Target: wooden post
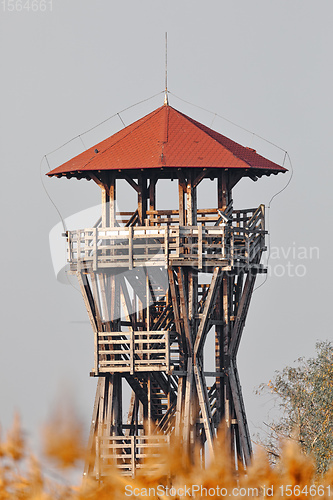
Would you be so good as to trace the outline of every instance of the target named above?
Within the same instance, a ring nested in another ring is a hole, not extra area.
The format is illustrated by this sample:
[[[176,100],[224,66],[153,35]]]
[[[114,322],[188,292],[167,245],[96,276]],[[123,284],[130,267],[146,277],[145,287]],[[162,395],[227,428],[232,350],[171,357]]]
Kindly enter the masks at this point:
[[[110,227],[110,208],[109,210],[110,200],[109,189],[106,185],[101,188],[102,190],[102,227]]]
[[[179,197],[179,226],[184,226],[185,224],[185,197],[186,185],[184,177],[179,173],[178,187]]]
[[[116,225],[116,179],[114,173],[110,173],[110,177],[109,198],[109,223],[110,227],[115,227]]]
[[[202,225],[200,224],[198,224],[198,266],[198,270],[200,270],[201,272],[203,265],[203,250],[202,231]]]
[[[150,178],[149,189],[149,210],[151,211],[155,211],[156,209],[156,190],[157,178],[153,177]],[[154,221],[155,215],[151,213],[150,218],[150,225],[154,225]]]
[[[133,226],[129,226],[128,231],[128,237],[129,255],[129,265],[128,263],[129,270],[132,270],[133,268]]]
[[[147,180],[146,176],[142,173],[139,174],[138,184],[139,188],[138,195],[138,211],[139,223],[141,226],[145,225],[146,214],[147,210]]]

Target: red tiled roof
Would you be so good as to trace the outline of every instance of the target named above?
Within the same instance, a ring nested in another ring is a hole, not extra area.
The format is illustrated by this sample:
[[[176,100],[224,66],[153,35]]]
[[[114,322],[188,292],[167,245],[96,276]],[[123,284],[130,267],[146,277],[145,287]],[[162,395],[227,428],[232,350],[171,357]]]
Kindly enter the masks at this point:
[[[240,145],[224,136],[187,116],[168,105],[164,105],[96,145],[49,172],[48,176],[67,174],[74,175],[91,171],[170,168],[187,168],[255,169],[263,174],[285,172],[286,169],[258,154],[253,150]]]

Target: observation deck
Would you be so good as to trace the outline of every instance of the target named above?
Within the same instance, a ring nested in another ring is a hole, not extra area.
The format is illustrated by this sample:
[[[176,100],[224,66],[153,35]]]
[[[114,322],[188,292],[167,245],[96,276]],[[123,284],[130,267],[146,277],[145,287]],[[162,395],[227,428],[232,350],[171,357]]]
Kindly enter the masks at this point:
[[[117,218],[122,217],[122,227],[118,221],[116,227],[101,227],[100,220],[94,227],[76,230],[67,232],[70,271],[74,273],[82,269],[102,272],[112,268],[124,268],[129,269],[153,266],[161,267],[184,266],[210,271],[215,267],[220,267],[227,271],[242,268],[246,270],[250,268],[259,272],[266,272],[265,268],[256,262],[258,253],[265,250],[265,206],[261,205],[255,209],[234,210],[225,213],[215,209],[198,210],[197,226],[180,226],[178,211],[147,211],[146,226],[135,226],[137,213],[119,213]]]

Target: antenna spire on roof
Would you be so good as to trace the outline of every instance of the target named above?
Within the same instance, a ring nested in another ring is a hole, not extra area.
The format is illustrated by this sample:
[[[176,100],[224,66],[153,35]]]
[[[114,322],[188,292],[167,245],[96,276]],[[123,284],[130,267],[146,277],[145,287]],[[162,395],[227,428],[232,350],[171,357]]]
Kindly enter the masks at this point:
[[[164,105],[168,105],[168,93],[167,82],[168,84],[167,78],[168,74],[167,76],[167,32],[165,32],[165,92]]]

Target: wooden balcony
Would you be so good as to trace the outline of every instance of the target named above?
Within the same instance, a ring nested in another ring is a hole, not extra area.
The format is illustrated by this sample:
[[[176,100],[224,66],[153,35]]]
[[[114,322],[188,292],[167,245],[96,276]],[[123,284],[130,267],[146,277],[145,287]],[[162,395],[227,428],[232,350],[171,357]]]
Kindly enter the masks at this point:
[[[258,209],[253,209],[233,211],[229,220],[225,222],[218,212],[215,218],[206,218],[204,225],[200,224],[196,226],[178,226],[171,217],[164,219],[160,213],[157,219],[147,219],[147,224],[155,224],[150,221],[158,221],[167,220],[171,223],[142,226],[116,227],[112,228],[96,227],[67,232],[70,269],[75,272],[79,269],[85,269],[95,271],[102,271],[112,268],[119,267],[130,270],[134,268],[154,266],[162,267],[175,266],[191,266],[199,270],[220,267],[230,270],[236,267],[250,267],[255,257],[259,251],[265,249],[265,227],[264,206],[260,205]]]
[[[153,456],[156,467],[162,462],[163,445],[167,446],[170,441],[170,435],[161,435],[151,434],[153,435],[125,436],[112,436],[108,437],[100,436],[96,436],[96,454],[98,458],[96,465],[96,476],[100,478],[108,474],[108,471],[115,466],[119,469],[121,474],[134,477],[136,470],[146,468],[145,459]],[[149,471],[153,473],[151,462],[149,465]]]
[[[97,332],[95,335],[95,357],[94,374],[105,373],[113,373],[120,372],[133,374],[137,372],[143,372],[162,371],[170,374],[179,364],[179,351],[176,332],[168,331],[132,331],[130,332]]]

